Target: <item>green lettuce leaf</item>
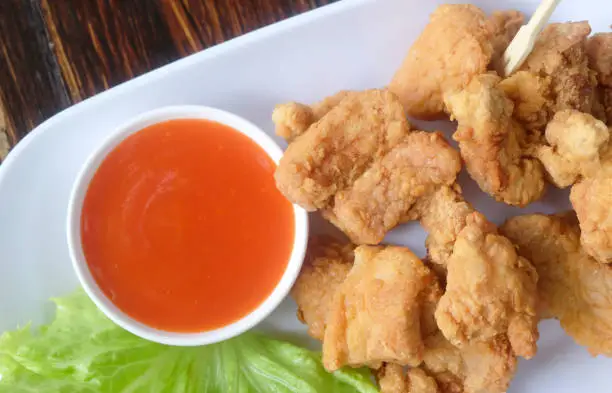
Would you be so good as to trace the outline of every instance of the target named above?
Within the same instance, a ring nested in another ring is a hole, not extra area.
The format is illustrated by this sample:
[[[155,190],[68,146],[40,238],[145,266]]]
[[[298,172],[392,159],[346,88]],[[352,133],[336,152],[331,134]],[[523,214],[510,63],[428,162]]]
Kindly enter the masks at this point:
[[[60,393],[267,393],[311,392],[366,393],[377,393],[368,371],[347,369],[330,374],[324,370],[319,354],[288,343],[272,339],[258,333],[248,333],[221,343],[200,347],[175,347],[156,344],[137,337],[120,328],[104,316],[81,290],[54,301],[57,307],[55,321],[34,331],[30,326],[3,334],[0,338],[0,393],[27,393],[31,392]]]

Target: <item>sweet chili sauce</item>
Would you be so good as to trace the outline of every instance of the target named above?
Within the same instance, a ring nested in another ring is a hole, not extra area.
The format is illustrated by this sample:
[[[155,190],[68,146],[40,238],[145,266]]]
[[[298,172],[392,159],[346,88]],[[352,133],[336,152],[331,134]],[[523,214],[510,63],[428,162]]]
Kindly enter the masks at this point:
[[[87,262],[95,280],[107,297],[126,314],[151,327],[174,332],[192,332],[212,330],[234,322],[256,308],[272,291],[282,276],[291,254],[294,235],[293,207],[276,189],[273,176],[275,164],[262,148],[242,133],[219,123],[196,119],[169,120],[150,126],[129,136],[107,155],[92,179],[85,197],[81,219],[82,245]]]

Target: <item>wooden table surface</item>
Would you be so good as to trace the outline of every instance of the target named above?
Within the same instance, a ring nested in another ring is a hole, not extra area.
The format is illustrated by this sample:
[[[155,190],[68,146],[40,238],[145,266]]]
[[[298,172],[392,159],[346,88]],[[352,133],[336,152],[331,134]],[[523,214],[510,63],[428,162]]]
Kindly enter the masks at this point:
[[[335,0],[0,0],[0,163],[10,149],[34,127],[64,108],[124,81],[175,60],[263,26],[329,3]]]

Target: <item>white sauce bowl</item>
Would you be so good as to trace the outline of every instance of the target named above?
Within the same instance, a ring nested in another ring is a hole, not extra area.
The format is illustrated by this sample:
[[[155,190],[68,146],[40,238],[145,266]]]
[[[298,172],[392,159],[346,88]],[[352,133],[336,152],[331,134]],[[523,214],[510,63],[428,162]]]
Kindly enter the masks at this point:
[[[282,277],[268,297],[256,308],[240,319],[228,325],[214,330],[190,333],[168,332],[148,326],[132,318],[117,307],[101,290],[91,273],[83,252],[81,238],[81,216],[83,203],[91,180],[106,156],[128,136],[154,124],[175,119],[204,119],[224,124],[244,134],[260,146],[277,165],[283,153],[281,148],[262,130],[248,121],[236,115],[218,109],[201,106],[173,106],[158,109],[143,114],[112,131],[108,139],[99,146],[90,156],[79,173],[75,182],[70,196],[67,225],[67,237],[72,264],[80,282],[88,295],[101,311],[119,326],[136,335],[148,340],[168,345],[187,346],[205,345],[222,341],[238,335],[250,329],[267,317],[281,302],[288,294],[301,268],[307,244],[308,234],[308,216],[305,210],[296,205],[293,206],[295,226],[293,248],[288,262]]]

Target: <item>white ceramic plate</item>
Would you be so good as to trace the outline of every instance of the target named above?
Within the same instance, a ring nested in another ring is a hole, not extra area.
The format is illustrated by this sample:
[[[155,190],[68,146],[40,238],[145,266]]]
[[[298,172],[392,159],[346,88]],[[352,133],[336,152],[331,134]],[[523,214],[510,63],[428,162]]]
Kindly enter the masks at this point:
[[[40,323],[48,321],[53,313],[47,298],[71,292],[77,285],[68,254],[65,230],[69,191],[79,169],[92,149],[110,129],[142,112],[166,105],[196,104],[217,107],[239,114],[272,134],[270,115],[275,104],[289,100],[312,102],[342,89],[359,89],[383,86],[388,82],[412,41],[424,26],[431,11],[443,1],[399,0],[347,0],[268,27],[183,59],[107,91],[66,110],[36,128],[12,151],[0,168],[0,332],[30,321]],[[604,393],[612,392],[612,360],[592,357],[565,335],[554,320],[541,323],[540,351],[534,360],[522,361],[509,393],[577,392]],[[564,1],[552,17],[557,21],[589,19],[594,31],[606,31],[611,21],[612,3],[599,0]],[[287,300],[260,328],[274,331],[281,337],[316,345],[305,336],[305,329],[296,321],[293,301]],[[507,217],[518,214],[519,210],[495,203],[476,189],[464,175],[462,181],[468,200],[495,222],[500,223]],[[386,241],[406,245],[423,256],[425,235],[418,225],[407,225],[392,232]],[[552,192],[544,200],[521,212],[551,212],[569,207],[566,193]],[[534,10],[538,1],[480,1],[474,2],[488,11],[498,8],[516,8],[528,13]],[[320,219],[313,217],[314,230],[327,230]],[[432,129],[441,124],[429,124],[426,129]]]

